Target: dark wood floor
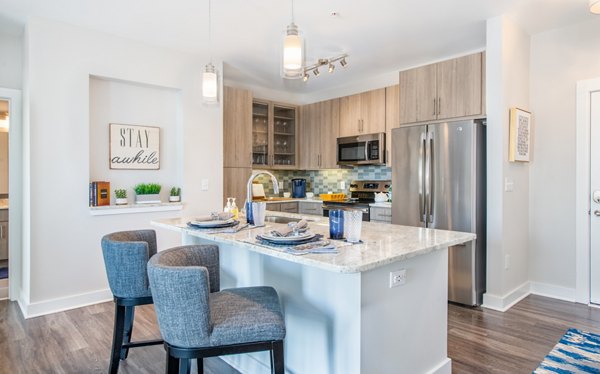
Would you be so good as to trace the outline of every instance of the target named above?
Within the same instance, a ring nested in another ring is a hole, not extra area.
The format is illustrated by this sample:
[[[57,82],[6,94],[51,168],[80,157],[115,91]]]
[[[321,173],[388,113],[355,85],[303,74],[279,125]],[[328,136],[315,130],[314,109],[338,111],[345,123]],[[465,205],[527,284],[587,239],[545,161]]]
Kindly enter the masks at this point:
[[[600,310],[581,305],[530,295],[506,313],[449,305],[448,350],[453,366],[453,373],[530,373],[552,348],[568,328],[573,327],[600,334]],[[105,303],[27,320],[23,320],[15,302],[0,301],[0,373],[105,373],[108,363],[113,321],[113,303]],[[164,373],[164,351],[161,346],[133,349],[127,360],[121,363],[120,373]],[[159,336],[154,311],[150,305],[137,309],[134,339],[151,339]],[[217,358],[205,361],[205,373],[234,374],[238,373]]]

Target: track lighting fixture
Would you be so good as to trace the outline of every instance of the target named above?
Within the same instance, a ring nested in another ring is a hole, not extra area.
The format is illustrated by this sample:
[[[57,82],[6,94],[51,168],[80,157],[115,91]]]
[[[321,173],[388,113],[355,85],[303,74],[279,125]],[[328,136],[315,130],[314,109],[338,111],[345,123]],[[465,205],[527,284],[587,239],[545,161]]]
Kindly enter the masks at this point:
[[[315,64],[308,66],[304,68],[304,72],[303,81],[307,83],[309,75],[308,74],[311,70],[315,76],[320,76],[319,68],[323,66],[327,66],[329,74],[335,72],[335,63],[339,62],[342,67],[346,67],[348,63],[347,63],[346,59],[347,55],[345,54],[333,58],[325,59],[319,59]]]

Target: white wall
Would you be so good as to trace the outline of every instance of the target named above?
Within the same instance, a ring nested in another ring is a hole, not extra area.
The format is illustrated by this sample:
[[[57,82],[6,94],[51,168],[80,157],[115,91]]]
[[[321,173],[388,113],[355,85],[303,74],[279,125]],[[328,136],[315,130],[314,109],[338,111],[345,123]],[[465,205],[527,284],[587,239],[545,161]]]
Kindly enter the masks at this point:
[[[30,315],[102,300],[107,297],[107,283],[100,248],[100,239],[104,234],[115,231],[148,227],[153,218],[174,216],[173,212],[106,216],[91,216],[87,205],[90,170],[90,110],[89,105],[90,75],[180,90],[181,114],[184,144],[178,144],[183,160],[182,189],[184,193],[184,216],[221,209],[222,181],[222,105],[206,107],[201,104],[201,71],[208,58],[186,54],[34,17],[28,22],[25,39],[24,102],[24,224],[24,250],[25,274],[22,304]],[[179,238],[158,229],[159,248],[179,242]],[[209,191],[200,191],[201,179],[208,179]]]
[[[529,165],[525,163],[508,163],[509,108],[516,107],[529,110],[529,60],[530,38],[519,26],[502,15],[487,21],[487,70],[486,74],[487,126],[487,257],[487,292],[484,296],[484,305],[498,309],[503,309],[530,290],[518,289],[525,284],[528,288],[528,236]],[[515,190],[507,193],[504,189],[505,180],[513,181]]]
[[[575,234],[576,98],[576,81],[600,77],[600,18],[591,21],[534,35],[531,41],[531,105],[536,125],[533,140],[534,159],[531,164],[530,225],[530,276],[532,281],[555,286],[554,291],[564,287],[563,296],[573,298],[576,279]]]
[[[22,70],[23,38],[19,36],[4,34],[0,34],[0,87],[16,89],[21,89],[22,85]]]
[[[161,200],[167,202],[171,186],[181,186],[183,162],[182,155],[178,150],[183,142],[180,112],[180,94],[178,90],[91,77],[90,82],[90,133],[89,137],[90,147],[90,181],[111,181],[111,203],[115,200],[114,189],[127,189],[129,202],[133,204],[135,197],[133,187],[139,183],[161,183]],[[160,127],[160,170],[109,170],[109,123]]]

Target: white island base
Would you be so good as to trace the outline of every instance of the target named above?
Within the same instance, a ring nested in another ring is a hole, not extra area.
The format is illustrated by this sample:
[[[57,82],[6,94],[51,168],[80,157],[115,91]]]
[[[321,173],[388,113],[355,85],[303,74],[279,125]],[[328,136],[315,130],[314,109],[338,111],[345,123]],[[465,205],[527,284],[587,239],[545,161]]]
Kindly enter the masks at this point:
[[[268,285],[273,286],[279,294],[284,310],[287,333],[284,346],[286,373],[300,374],[403,373],[451,373],[451,361],[447,356],[447,305],[448,249],[440,249],[362,272],[344,273],[330,271],[251,251],[234,243],[229,244],[219,240],[221,269],[221,288]],[[270,373],[270,359],[267,352],[221,357],[242,373]],[[406,268],[406,284],[390,289],[390,272]],[[183,244],[215,243],[183,231],[182,238]]]

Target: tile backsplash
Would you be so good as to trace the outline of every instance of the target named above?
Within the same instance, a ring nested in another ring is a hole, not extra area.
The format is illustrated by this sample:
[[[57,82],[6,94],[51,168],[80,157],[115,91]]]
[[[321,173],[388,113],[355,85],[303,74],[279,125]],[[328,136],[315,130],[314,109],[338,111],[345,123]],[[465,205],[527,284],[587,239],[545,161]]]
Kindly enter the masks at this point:
[[[279,192],[291,192],[291,180],[295,178],[305,178],[307,182],[307,192],[313,192],[317,195],[323,193],[334,192],[341,192],[348,193],[348,188],[351,180],[391,180],[391,168],[384,166],[357,166],[350,169],[339,169],[317,170],[308,171],[304,170],[270,170],[283,185],[283,190]],[[261,176],[256,179],[263,183],[266,195],[273,195],[273,187],[270,179],[266,176]],[[346,181],[346,187],[343,191],[340,187],[340,181]]]

